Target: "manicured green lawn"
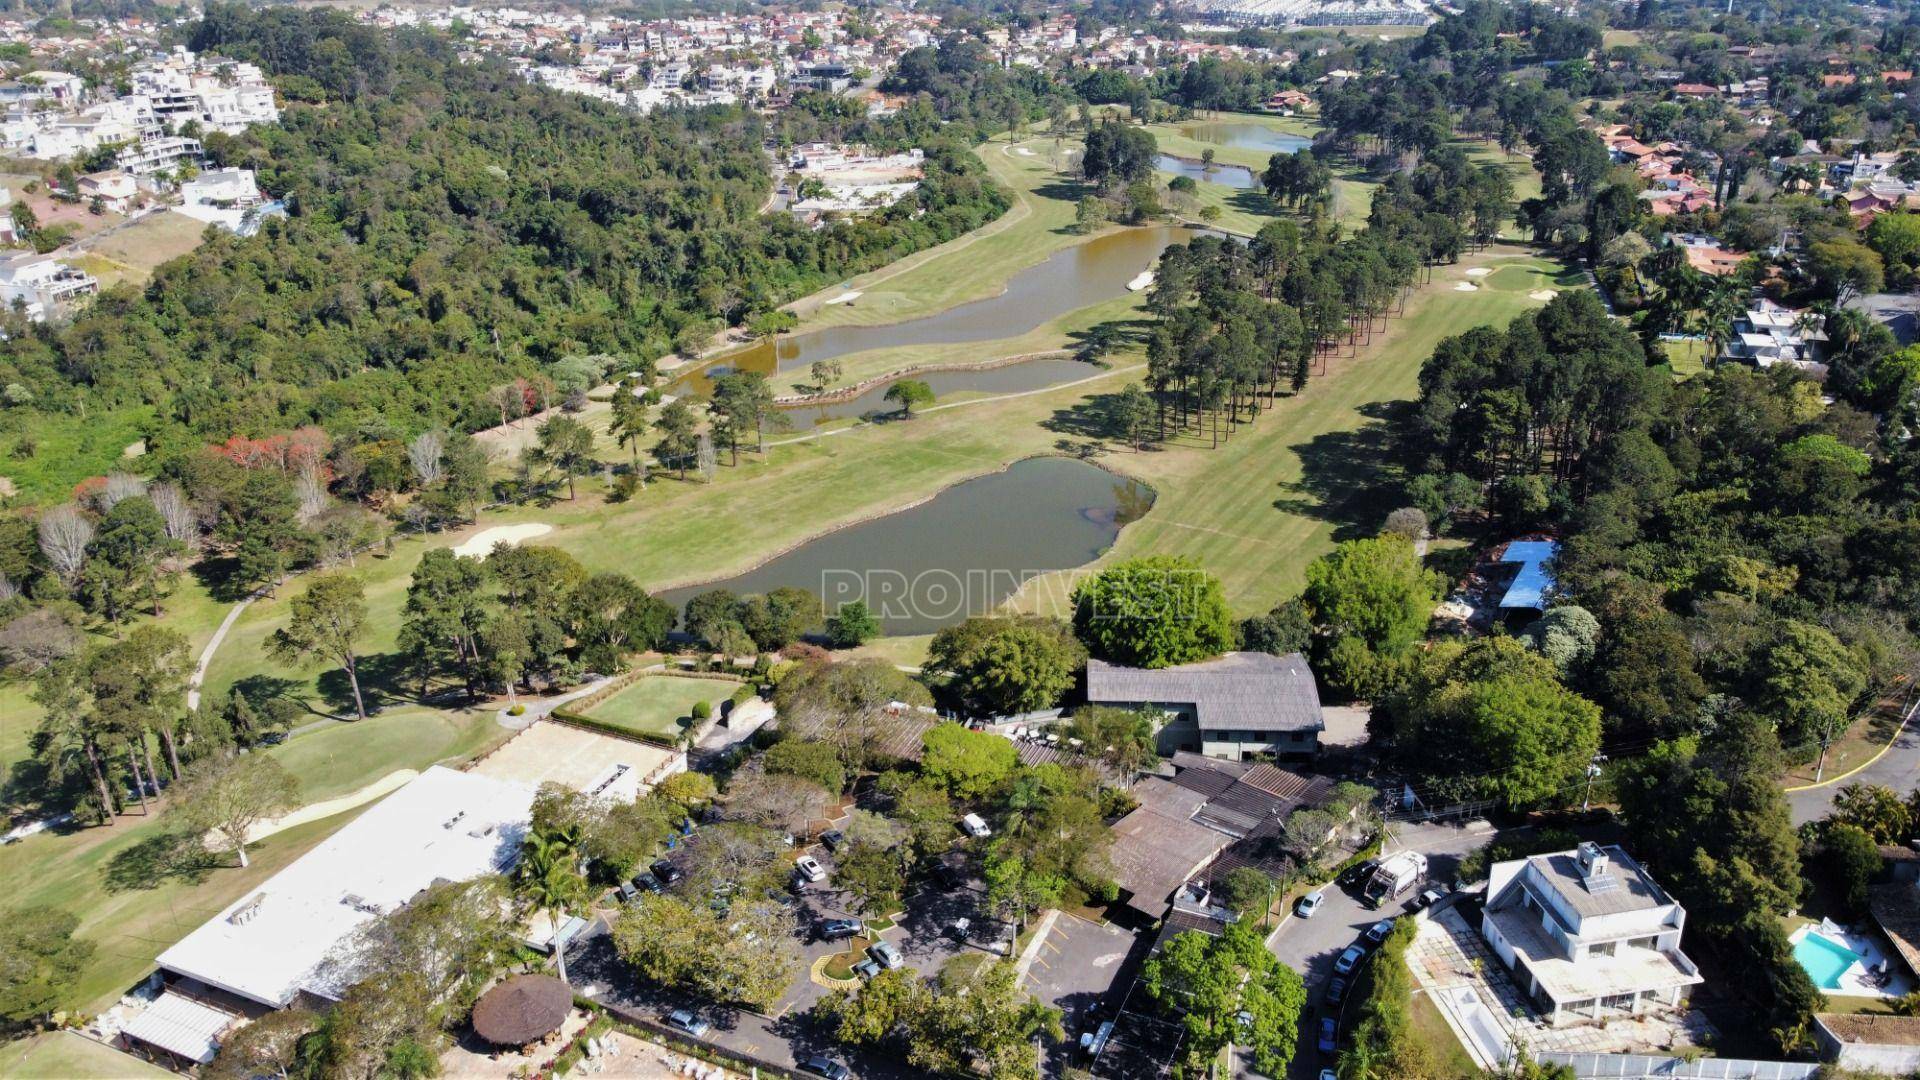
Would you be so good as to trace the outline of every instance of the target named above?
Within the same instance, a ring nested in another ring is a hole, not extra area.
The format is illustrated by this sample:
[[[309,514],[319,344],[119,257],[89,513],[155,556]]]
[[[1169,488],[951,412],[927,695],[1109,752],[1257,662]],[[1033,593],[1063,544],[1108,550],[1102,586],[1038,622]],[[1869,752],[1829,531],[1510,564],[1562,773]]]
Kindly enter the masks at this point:
[[[591,719],[637,732],[676,737],[687,727],[694,704],[704,701],[715,710],[741,685],[732,681],[661,675],[640,677],[585,713]]]
[[[402,709],[372,717],[366,721],[338,723],[298,735],[272,750],[273,756],[299,780],[301,803],[310,803],[350,793],[392,771],[409,768],[420,770],[437,763],[447,764],[467,760],[512,734],[499,725],[493,711],[451,712]]]
[[[288,829],[248,848],[252,865],[244,869],[226,865],[187,876],[155,870],[152,860],[140,858],[143,844],[161,834],[165,815],[143,819],[137,811],[110,827],[96,827],[60,835],[40,835],[0,849],[0,880],[8,883],[10,906],[52,905],[79,917],[78,936],[95,944],[96,952],[78,984],[71,1003],[88,1012],[99,1012],[152,970],[154,959],[163,950],[353,818],[358,810]],[[15,1075],[1,1066],[0,1075]]]
[[[1668,365],[1677,379],[1684,379],[1702,373],[1706,370],[1707,348],[1705,340],[1662,341],[1668,358]]]
[[[1483,1075],[1439,1010],[1425,993],[1416,993],[1412,997],[1409,1013],[1409,1028],[1413,1041],[1430,1049],[1439,1076],[1454,1080],[1467,1080]]]
[[[0,1075],[16,1080],[166,1080],[176,1074],[68,1031],[54,1031],[0,1046]]]
[[[1418,370],[1439,340],[1481,325],[1501,325],[1542,303],[1529,294],[1578,282],[1566,268],[1518,248],[1496,248],[1465,256],[1458,265],[1441,268],[1370,347],[1331,360],[1328,374],[1314,376],[1302,396],[1286,399],[1215,449],[1209,433],[1188,433],[1141,454],[1122,449],[1104,454],[1102,464],[1153,485],[1159,496],[1150,514],[1124,529],[1113,549],[1093,566],[1148,554],[1188,554],[1221,578],[1235,612],[1244,615],[1261,612],[1298,591],[1306,564],[1343,538],[1372,535],[1395,507],[1401,476],[1391,454],[1387,408],[1416,395]],[[1017,596],[1018,607],[1064,613],[1073,572],[1036,577]],[[1454,289],[1474,267],[1492,267],[1503,286],[1467,292]]]

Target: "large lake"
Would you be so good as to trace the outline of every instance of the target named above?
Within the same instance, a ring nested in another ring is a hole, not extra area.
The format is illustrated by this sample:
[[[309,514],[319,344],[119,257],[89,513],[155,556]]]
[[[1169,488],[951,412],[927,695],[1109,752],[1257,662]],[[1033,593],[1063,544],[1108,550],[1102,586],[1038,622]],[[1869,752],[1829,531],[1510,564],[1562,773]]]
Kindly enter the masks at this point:
[[[665,591],[661,596],[678,607],[700,592],[723,587],[743,595],[793,585],[820,593],[830,614],[842,603],[862,598],[876,611],[887,634],[923,634],[994,609],[1031,576],[1087,564],[1108,548],[1124,525],[1146,513],[1153,501],[1152,489],[1072,458],[1045,457],[1020,461],[1004,471],[955,485],[916,507],[830,532],[735,578]]]
[[[1195,140],[1230,147],[1275,153],[1295,153],[1311,145],[1311,139],[1279,131],[1265,125],[1246,122],[1216,121],[1212,122],[1194,122],[1181,126],[1181,134]]]
[[[1241,166],[1216,163],[1208,165],[1201,162],[1166,154],[1160,154],[1156,165],[1159,171],[1177,176],[1186,176],[1198,182],[1211,183],[1242,190],[1251,189],[1259,186],[1259,180],[1252,170]]]

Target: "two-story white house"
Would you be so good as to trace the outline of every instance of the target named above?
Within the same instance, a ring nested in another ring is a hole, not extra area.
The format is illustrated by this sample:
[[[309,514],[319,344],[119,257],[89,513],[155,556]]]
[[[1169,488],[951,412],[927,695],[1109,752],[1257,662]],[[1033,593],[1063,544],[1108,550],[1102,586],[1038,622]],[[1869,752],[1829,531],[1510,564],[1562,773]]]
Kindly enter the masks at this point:
[[[100,284],[91,274],[48,255],[27,252],[0,258],[0,306],[20,310],[29,320],[42,321],[65,312],[83,298],[98,292]]]
[[[1683,1004],[1689,988],[1703,981],[1695,964],[1680,949],[1686,913],[1622,848],[1585,842],[1574,850],[1497,863],[1491,869],[1481,931],[1484,937],[1550,1024],[1557,1026],[1673,1009]]]

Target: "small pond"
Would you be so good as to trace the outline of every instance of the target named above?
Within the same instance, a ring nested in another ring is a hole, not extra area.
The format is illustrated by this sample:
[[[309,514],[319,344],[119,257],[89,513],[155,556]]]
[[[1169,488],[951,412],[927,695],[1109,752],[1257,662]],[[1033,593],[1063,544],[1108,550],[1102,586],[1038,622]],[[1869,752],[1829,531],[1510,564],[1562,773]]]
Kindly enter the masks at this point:
[[[1153,505],[1152,489],[1073,458],[1042,457],[1019,461],[1005,471],[963,482],[912,508],[827,533],[734,578],[665,591],[661,596],[678,607],[700,592],[723,587],[743,595],[793,585],[820,593],[830,614],[842,603],[862,598],[876,611],[887,634],[923,634],[994,609],[1032,576],[1087,564],[1108,548],[1124,525],[1140,517]]]

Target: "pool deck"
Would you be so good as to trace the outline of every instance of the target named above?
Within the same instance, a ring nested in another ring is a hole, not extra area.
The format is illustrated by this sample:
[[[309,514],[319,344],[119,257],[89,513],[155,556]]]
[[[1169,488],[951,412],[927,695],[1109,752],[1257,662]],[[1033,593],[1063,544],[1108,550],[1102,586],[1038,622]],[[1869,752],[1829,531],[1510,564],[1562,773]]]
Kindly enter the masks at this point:
[[[1825,921],[1804,926],[1793,932],[1790,940],[1796,947],[1811,934],[1860,957],[1847,967],[1832,986],[1822,985],[1817,975],[1813,981],[1823,990],[1837,995],[1897,999],[1914,990],[1913,980],[1900,972],[1898,964],[1890,957],[1888,944],[1875,935]]]

